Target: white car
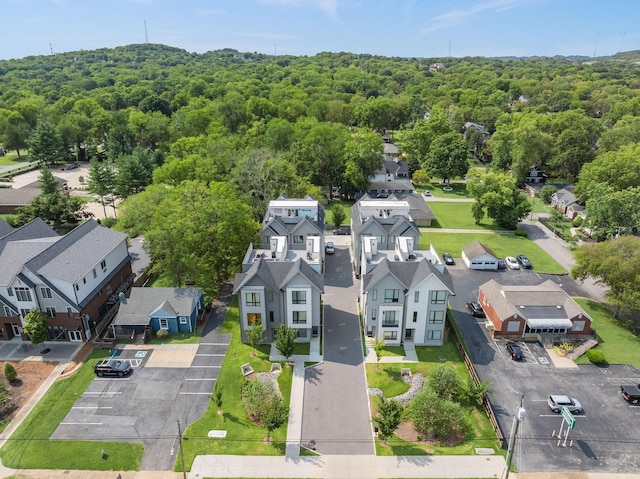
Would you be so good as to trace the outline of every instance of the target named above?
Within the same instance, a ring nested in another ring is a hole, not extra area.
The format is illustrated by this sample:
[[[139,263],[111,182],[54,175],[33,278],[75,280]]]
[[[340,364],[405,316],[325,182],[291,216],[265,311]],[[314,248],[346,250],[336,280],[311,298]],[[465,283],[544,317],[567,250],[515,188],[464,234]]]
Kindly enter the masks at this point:
[[[516,270],[520,269],[520,266],[518,262],[514,257],[508,256],[505,259],[506,264],[509,269]]]
[[[326,243],[325,251],[326,249],[326,254],[334,254],[335,250],[334,243],[330,241]]]

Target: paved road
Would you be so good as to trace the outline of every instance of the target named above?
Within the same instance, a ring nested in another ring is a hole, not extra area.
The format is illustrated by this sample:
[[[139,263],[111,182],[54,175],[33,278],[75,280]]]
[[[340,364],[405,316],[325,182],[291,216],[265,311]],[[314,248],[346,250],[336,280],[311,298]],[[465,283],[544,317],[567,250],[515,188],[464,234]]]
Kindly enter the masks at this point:
[[[316,449],[320,454],[343,455],[375,455],[372,426],[370,420],[362,343],[357,311],[357,298],[359,283],[353,279],[348,247],[336,247],[336,254],[327,257],[325,280],[324,362],[307,369],[304,396],[304,407],[302,429],[302,444],[309,444],[314,440]]]

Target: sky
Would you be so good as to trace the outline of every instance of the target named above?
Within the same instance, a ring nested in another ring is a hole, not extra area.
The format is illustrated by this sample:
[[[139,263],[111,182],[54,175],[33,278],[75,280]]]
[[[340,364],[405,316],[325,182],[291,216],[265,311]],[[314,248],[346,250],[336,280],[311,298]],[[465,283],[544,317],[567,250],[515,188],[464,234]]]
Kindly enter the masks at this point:
[[[612,55],[620,51],[640,50],[640,0],[269,0],[0,0],[0,60],[142,43],[159,43],[199,53],[226,48],[275,55],[311,56],[323,51],[362,53],[397,57],[532,56],[577,55],[594,56]]]

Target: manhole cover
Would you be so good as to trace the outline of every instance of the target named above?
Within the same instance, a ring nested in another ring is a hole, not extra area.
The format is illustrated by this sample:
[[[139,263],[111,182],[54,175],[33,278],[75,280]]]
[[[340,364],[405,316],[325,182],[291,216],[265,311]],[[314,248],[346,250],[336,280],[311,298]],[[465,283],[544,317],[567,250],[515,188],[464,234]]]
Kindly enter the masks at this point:
[[[545,357],[539,357],[538,360],[541,364],[549,364],[549,360]]]
[[[147,352],[148,351],[137,351],[135,355],[136,358],[144,358],[146,356]]]

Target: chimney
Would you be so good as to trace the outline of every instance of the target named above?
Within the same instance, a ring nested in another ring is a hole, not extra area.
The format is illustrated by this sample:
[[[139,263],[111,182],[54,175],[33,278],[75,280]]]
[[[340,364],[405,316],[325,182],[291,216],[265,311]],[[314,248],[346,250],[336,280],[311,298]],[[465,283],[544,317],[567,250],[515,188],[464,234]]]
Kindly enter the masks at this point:
[[[119,302],[122,304],[126,304],[127,303],[127,299],[124,293],[125,292],[120,292],[118,295]]]

